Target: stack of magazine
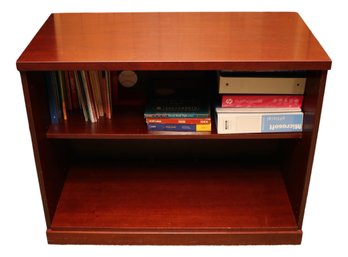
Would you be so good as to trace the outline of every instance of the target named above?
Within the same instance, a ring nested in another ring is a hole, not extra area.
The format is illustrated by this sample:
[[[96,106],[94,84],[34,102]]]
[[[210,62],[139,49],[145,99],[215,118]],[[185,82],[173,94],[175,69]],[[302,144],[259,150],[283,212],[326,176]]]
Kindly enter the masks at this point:
[[[111,88],[110,71],[49,71],[51,72],[46,72],[45,79],[49,103],[49,109],[52,124],[56,124],[62,119],[67,120],[70,112],[71,113],[75,110],[81,110],[85,121],[97,122],[99,118],[104,117],[104,116],[110,119],[112,114],[112,99]]]

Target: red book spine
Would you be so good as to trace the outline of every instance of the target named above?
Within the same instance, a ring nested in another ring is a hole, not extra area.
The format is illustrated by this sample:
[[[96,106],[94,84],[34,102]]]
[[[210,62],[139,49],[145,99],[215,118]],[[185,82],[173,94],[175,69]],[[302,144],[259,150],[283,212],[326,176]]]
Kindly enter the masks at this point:
[[[101,85],[101,89],[103,104],[105,112],[106,117],[109,118],[111,117],[111,113],[109,104],[107,103],[109,102],[107,92],[107,85],[105,72],[107,71],[99,71],[98,74],[99,80]]]
[[[179,119],[175,118],[146,118],[146,123],[159,124],[209,124],[211,123],[211,119],[209,118],[183,118]]]
[[[301,108],[303,99],[303,95],[222,95],[222,107],[249,108]]]
[[[77,110],[79,107],[78,97],[77,92],[75,80],[75,76],[73,71],[69,71],[68,74],[69,74],[69,78],[70,84],[71,94],[72,106],[74,110]]]

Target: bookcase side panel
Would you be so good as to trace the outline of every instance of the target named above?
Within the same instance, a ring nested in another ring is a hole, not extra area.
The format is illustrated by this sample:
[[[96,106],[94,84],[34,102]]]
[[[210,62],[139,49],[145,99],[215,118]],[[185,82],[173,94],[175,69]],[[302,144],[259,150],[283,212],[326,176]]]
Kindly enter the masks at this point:
[[[325,88],[325,84],[327,71],[314,71],[309,73],[307,80],[303,106],[304,117],[303,124],[303,136],[301,140],[297,140],[294,144],[290,145],[284,144],[283,149],[285,153],[284,168],[284,175],[290,201],[293,207],[294,214],[300,229],[302,226],[303,218],[310,180],[319,126],[322,105]]]
[[[66,174],[67,165],[66,164],[67,159],[65,146],[65,142],[61,141],[48,140],[46,137],[46,132],[50,122],[45,84],[43,72],[21,72],[21,76],[29,124],[37,172],[46,220],[47,227],[50,227],[63,185]]]

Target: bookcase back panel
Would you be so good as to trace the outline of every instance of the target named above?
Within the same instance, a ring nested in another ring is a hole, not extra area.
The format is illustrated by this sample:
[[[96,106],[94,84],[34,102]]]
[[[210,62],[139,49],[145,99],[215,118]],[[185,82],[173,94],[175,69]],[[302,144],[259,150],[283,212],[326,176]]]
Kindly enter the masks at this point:
[[[244,162],[250,160],[261,162],[273,161],[278,162],[280,158],[278,152],[279,140],[264,140],[260,141],[250,140],[187,140],[72,140],[69,144],[71,149],[70,154],[73,160],[90,161],[94,159],[98,160],[103,159],[112,161],[135,160],[156,161],[171,160],[199,162],[200,160],[205,161],[219,161],[226,160],[236,162]]]

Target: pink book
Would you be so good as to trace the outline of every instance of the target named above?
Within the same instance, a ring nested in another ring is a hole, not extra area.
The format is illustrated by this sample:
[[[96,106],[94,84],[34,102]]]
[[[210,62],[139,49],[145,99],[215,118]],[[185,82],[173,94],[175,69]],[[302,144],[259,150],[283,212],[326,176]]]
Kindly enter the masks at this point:
[[[301,108],[303,99],[303,95],[222,95],[222,103],[221,107],[226,108],[226,107],[231,108],[289,108]]]

